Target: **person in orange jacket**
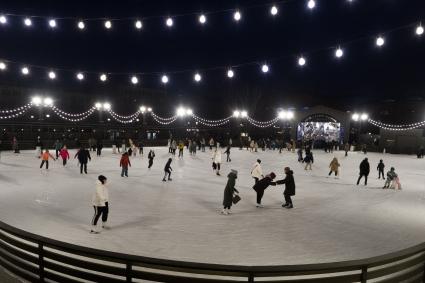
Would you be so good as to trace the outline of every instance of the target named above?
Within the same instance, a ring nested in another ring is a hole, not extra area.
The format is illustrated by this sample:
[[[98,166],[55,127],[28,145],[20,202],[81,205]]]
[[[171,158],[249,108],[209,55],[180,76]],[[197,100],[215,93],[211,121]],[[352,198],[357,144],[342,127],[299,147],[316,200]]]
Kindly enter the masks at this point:
[[[120,162],[120,167],[122,167],[121,177],[124,177],[124,174],[127,178],[128,176],[128,169],[129,165],[131,167],[130,159],[129,158],[129,154],[126,152],[125,151],[122,155]]]
[[[49,163],[49,158],[51,158],[55,161],[56,161],[55,157],[52,155],[50,153],[48,149],[46,149],[44,153],[41,154],[41,157],[42,161],[40,166],[40,170],[42,168],[45,163],[46,165],[46,169],[48,169]]]

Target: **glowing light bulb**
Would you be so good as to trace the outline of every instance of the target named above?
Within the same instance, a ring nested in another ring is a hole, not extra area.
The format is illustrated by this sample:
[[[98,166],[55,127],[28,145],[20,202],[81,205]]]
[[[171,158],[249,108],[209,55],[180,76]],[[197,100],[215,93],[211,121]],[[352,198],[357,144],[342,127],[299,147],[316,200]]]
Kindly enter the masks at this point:
[[[339,48],[335,51],[335,55],[337,58],[341,58],[344,54],[343,50],[340,48]]]
[[[233,69],[232,71],[231,69],[227,71],[227,75],[229,78],[233,78],[234,76],[234,74]]]
[[[0,61],[0,70],[6,70],[7,66],[5,63]]]
[[[376,40],[376,44],[378,47],[382,47],[385,43],[385,41],[383,37],[379,36]]]
[[[48,73],[49,78],[53,80],[54,78],[55,80],[56,76],[55,72],[51,71]]]
[[[77,77],[78,80],[83,80],[84,78],[84,74],[82,73],[77,73],[76,77]]]
[[[27,67],[23,67],[21,70],[22,74],[24,75],[28,75],[29,73],[29,68]]]
[[[236,21],[240,21],[242,17],[241,13],[239,12],[241,11],[236,11],[233,16],[234,20]]]
[[[207,19],[206,20],[206,16],[203,14],[199,16],[199,21],[201,24],[205,24]]]
[[[146,107],[145,106],[141,106],[140,109],[140,110],[142,113],[146,112]]]
[[[105,110],[110,110],[111,108],[111,104],[106,102],[106,103],[103,104],[104,111]]]
[[[95,103],[95,108],[97,108],[99,110],[102,106],[103,105],[99,102]]]
[[[197,82],[200,82],[202,80],[202,76],[198,73],[197,72],[194,76],[194,80]]]
[[[163,75],[161,79],[161,80],[163,84],[167,84],[169,81],[169,79],[167,75]]]
[[[248,115],[247,111],[242,111],[241,113],[241,117],[244,118],[246,118]]]
[[[309,0],[307,4],[307,7],[310,9],[314,9],[316,7],[316,3],[315,0]]]
[[[355,112],[352,116],[352,120],[357,121],[360,119],[360,115],[356,113]]]
[[[416,34],[420,36],[423,35],[424,31],[424,27],[423,29],[422,25],[419,25],[416,29]]]
[[[110,20],[106,20],[108,21],[105,21],[104,25],[106,29],[108,29],[112,28],[112,22]]]
[[[32,103],[37,106],[39,106],[42,102],[42,101],[41,97],[37,96],[36,96],[32,98]]]
[[[52,98],[45,98],[44,101],[44,105],[47,106],[52,106],[53,105],[53,101]]]
[[[306,64],[306,59],[304,57],[300,57],[298,60],[299,67],[300,66],[305,66]]]
[[[136,30],[137,29],[142,29],[143,25],[141,21],[139,20],[138,19],[135,23]]]
[[[49,25],[51,28],[55,28],[57,25],[56,20],[52,19],[49,20]]]
[[[362,121],[366,121],[368,119],[368,115],[364,113],[362,114],[361,114],[360,118]]]
[[[167,18],[166,23],[166,24],[168,27],[172,27],[174,23],[172,18]]]
[[[265,73],[269,72],[269,66],[267,64],[263,64],[261,69],[263,73]]]
[[[107,80],[107,75],[105,74],[101,74],[100,76],[100,80],[103,82]]]
[[[32,22],[30,18],[25,18],[24,22],[25,26],[30,27],[32,24]]]
[[[238,118],[240,115],[240,111],[236,110],[233,112],[233,117]]]
[[[276,6],[272,6],[270,10],[271,15],[275,16],[276,15],[278,14],[278,8]]]
[[[85,29],[85,23],[83,21],[79,21],[77,26],[79,26],[77,27],[81,30]]]
[[[0,23],[2,24],[6,24],[7,23],[7,19],[6,16],[2,15],[0,17]]]
[[[136,76],[133,76],[131,79],[132,84],[137,84],[139,80],[138,79]]]

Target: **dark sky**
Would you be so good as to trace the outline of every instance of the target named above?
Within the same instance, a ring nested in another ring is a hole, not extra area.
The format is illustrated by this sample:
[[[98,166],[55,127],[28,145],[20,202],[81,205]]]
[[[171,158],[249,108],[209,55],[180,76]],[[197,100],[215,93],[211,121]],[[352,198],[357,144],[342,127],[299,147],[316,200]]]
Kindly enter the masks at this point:
[[[135,87],[162,88],[171,102],[191,104],[196,110],[219,113],[213,116],[222,116],[225,109],[239,106],[260,112],[269,107],[301,107],[322,104],[347,109],[391,99],[398,101],[425,98],[425,35],[419,39],[414,33],[414,25],[385,34],[386,44],[381,50],[374,45],[374,37],[383,32],[425,20],[425,0],[353,0],[352,4],[345,0],[317,0],[317,8],[312,11],[306,9],[306,0],[293,0],[278,4],[280,14],[274,18],[268,13],[271,5],[252,7],[270,1],[206,1],[136,0],[104,1],[12,1],[0,2],[0,13],[10,13],[59,17],[108,17],[112,18],[133,17],[153,17],[144,21],[143,31],[135,31],[132,20],[115,22],[112,30],[107,32],[100,21],[87,22],[87,31],[78,31],[74,20],[58,21],[59,29],[50,31],[44,19],[35,19],[33,28],[24,28],[20,17],[9,18],[7,27],[0,26],[0,58],[32,64],[79,70],[104,71],[121,73],[146,72],[170,73],[170,82],[164,89],[157,74],[140,76],[142,83]],[[96,74],[88,75],[84,83],[77,82],[74,72],[58,71],[58,81],[50,82],[43,70],[33,70],[31,79],[23,79],[19,72],[20,65],[11,65],[7,74],[0,74],[0,81],[5,84],[49,89],[51,85],[64,89],[78,89],[88,97],[99,89],[129,87],[129,75],[112,76],[106,86],[102,86]],[[236,78],[228,80],[223,69],[204,71],[202,84],[193,83],[194,71],[219,66],[230,66],[245,62],[266,62],[270,64],[271,72],[264,76],[257,64],[236,68]],[[243,20],[237,24],[232,20],[232,11],[208,15],[208,25],[198,25],[196,13],[229,9],[238,8],[243,12]],[[175,17],[175,26],[169,31],[164,25],[164,16],[195,12],[193,16]],[[341,61],[333,58],[333,50],[339,43],[345,49],[345,56]],[[296,59],[301,53],[308,58],[308,65],[302,69],[297,66]],[[190,71],[176,74],[170,72],[190,69]],[[111,100],[122,100],[117,93]],[[135,107],[129,107],[128,113]]]

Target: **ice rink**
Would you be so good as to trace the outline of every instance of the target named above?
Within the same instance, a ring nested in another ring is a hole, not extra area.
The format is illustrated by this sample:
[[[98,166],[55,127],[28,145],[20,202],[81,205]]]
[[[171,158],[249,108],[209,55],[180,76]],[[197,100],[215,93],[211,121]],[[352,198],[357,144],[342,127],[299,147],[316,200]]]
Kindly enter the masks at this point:
[[[383,254],[411,246],[425,241],[425,161],[412,156],[368,153],[371,169],[368,186],[355,186],[358,173],[358,165],[365,156],[360,153],[351,153],[345,158],[342,152],[327,154],[322,151],[314,151],[315,161],[312,171],[305,171],[294,153],[271,151],[253,153],[232,148],[231,163],[222,162],[222,177],[214,175],[211,166],[211,154],[209,150],[205,153],[199,152],[194,158],[186,151],[183,159],[174,158],[173,164],[173,182],[162,183],[163,168],[169,155],[167,148],[155,148],[156,156],[152,170],[147,169],[147,147],[144,156],[131,158],[132,166],[129,170],[129,178],[120,177],[119,155],[113,155],[110,150],[104,150],[101,158],[92,153],[92,160],[88,166],[88,175],[80,175],[77,161],[72,158],[76,151],[72,149],[70,163],[64,168],[61,161],[51,162],[49,171],[39,169],[40,160],[35,157],[34,151],[25,151],[16,155],[10,152],[2,152],[0,163],[0,220],[31,232],[63,241],[106,250],[162,258],[213,263],[257,265],[292,264],[328,262],[356,259]],[[250,175],[250,170],[257,157],[261,159],[264,173],[275,172],[279,179],[284,177],[283,166],[289,166],[293,169],[297,188],[297,195],[293,198],[295,209],[288,210],[281,207],[284,186],[270,187],[266,190],[263,200],[264,208],[255,208],[255,192],[251,189],[254,182]],[[97,235],[89,233],[93,210],[91,200],[95,187],[95,182],[99,173],[108,176],[110,198],[109,229]],[[243,200],[232,208],[234,214],[226,216],[220,214],[224,188],[227,180],[226,176],[231,168],[239,171],[237,186]],[[387,168],[395,167],[403,187],[402,191],[382,190],[383,181],[377,179],[376,165],[382,157]],[[342,166],[340,179],[327,178],[329,163],[334,155],[338,157]]]

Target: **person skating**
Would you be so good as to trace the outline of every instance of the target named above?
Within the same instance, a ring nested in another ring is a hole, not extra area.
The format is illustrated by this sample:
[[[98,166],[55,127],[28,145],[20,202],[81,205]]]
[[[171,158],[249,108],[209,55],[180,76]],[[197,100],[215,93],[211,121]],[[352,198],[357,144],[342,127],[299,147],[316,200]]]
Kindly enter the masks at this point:
[[[63,162],[63,166],[65,166],[67,162],[68,159],[69,161],[70,156],[66,146],[65,144],[60,151],[59,155],[61,156]]]
[[[209,143],[210,151],[213,149],[214,145],[214,139],[212,138],[210,138]]]
[[[149,159],[148,165],[148,169],[150,169],[152,167],[154,158],[155,156],[155,154],[153,150],[150,150],[148,156],[148,161]]]
[[[255,181],[255,185],[260,179],[264,178],[262,169],[261,164],[261,160],[259,159],[257,159],[256,164],[255,162],[252,168],[251,173],[252,179],[253,177]]]
[[[59,140],[56,140],[54,144],[56,159],[58,159],[60,151],[61,150],[63,145],[62,144]]]
[[[172,169],[171,166],[172,158],[169,158],[164,168],[164,177],[162,181],[166,182],[166,178],[168,174],[168,181],[172,181],[171,176]]]
[[[230,149],[231,149],[230,145],[228,145],[225,152],[224,152],[226,155],[226,162],[231,162],[230,155]]]
[[[387,178],[384,185],[383,189],[390,188],[394,187],[394,182],[398,176],[395,171],[395,168],[393,167],[391,167],[390,171],[387,172]]]
[[[101,156],[101,153],[103,148],[103,144],[101,140],[100,139],[97,141],[96,148],[96,152],[97,156]]]
[[[14,136],[12,140],[12,149],[14,153],[20,153],[19,147],[19,143],[16,137]]]
[[[293,208],[293,204],[292,199],[291,197],[295,195],[295,181],[293,175],[293,171],[288,167],[284,167],[284,171],[286,175],[285,179],[276,181],[277,186],[278,185],[285,184],[284,196],[285,200],[285,204],[282,205],[282,207],[289,209]]]
[[[109,196],[107,186],[106,188],[107,179],[104,175],[99,175],[96,184],[96,189],[93,195],[92,200],[92,204],[94,208],[94,215],[92,219],[91,225],[91,229],[90,233],[97,234],[101,232],[97,229],[97,223],[100,217],[102,221],[102,229],[106,229],[110,228],[106,225],[109,211]]]
[[[177,147],[177,143],[176,140],[173,140],[172,143],[172,155],[175,156]]]
[[[258,208],[262,208],[263,206],[261,203],[262,198],[264,194],[265,189],[271,185],[275,187],[276,183],[272,181],[274,180],[276,176],[275,173],[272,172],[268,175],[267,175],[262,179],[257,182],[253,187],[253,188],[256,192],[257,196],[256,199],[256,207]]]
[[[55,157],[52,155],[50,153],[48,149],[45,150],[45,151],[40,157],[42,160],[40,167],[40,169],[42,168],[44,164],[46,164],[46,168],[48,171],[49,165],[49,158],[51,158],[55,161],[56,161]]]
[[[381,178],[381,174],[382,175],[382,179],[385,179],[384,170],[385,166],[382,159],[381,159],[377,166],[378,174],[379,174],[378,179],[380,179]]]
[[[217,176],[220,176],[220,172],[222,157],[222,153],[220,147],[220,146],[217,142],[217,146],[214,151],[212,155],[213,166],[214,170],[215,171]]]
[[[311,151],[307,151],[306,149],[306,155],[303,161],[305,164],[306,162],[305,168],[303,169],[308,170],[306,169],[312,170],[312,165],[314,162],[313,153]]]
[[[231,170],[231,171],[228,175],[228,180],[224,191],[223,206],[222,214],[227,215],[231,213],[231,207],[233,203],[233,198],[234,194],[238,194],[239,192],[235,187],[238,172],[235,170]]]
[[[142,139],[140,139],[138,146],[139,144],[139,155],[142,156],[143,156],[144,152],[144,144]]]
[[[302,162],[303,160],[303,150],[301,146],[297,151],[298,158],[298,162]]]
[[[184,142],[182,141],[180,141],[178,145],[179,153],[178,157],[181,158],[179,157],[183,158],[184,146]]]
[[[43,152],[42,153],[43,144],[39,136],[37,138],[36,145],[35,143],[36,147],[36,152],[35,154],[37,158],[41,158],[41,156]]]
[[[330,170],[330,171],[328,175],[329,177],[334,171],[335,175],[335,179],[339,174],[339,169],[340,165],[337,158],[335,157],[334,157],[329,166]]]
[[[206,141],[204,137],[203,136],[200,143],[201,145],[201,151],[204,152],[205,152]]]
[[[131,164],[128,153],[126,152],[124,153],[123,153],[121,158],[120,161],[120,166],[122,169],[121,173],[121,177],[125,177],[124,176],[128,177],[128,169],[129,165],[131,168]]]
[[[350,147],[349,143],[346,143],[344,147],[345,155],[346,158],[348,155],[349,150],[350,152]]]
[[[370,170],[370,166],[368,160],[368,158],[365,158],[360,164],[359,168],[360,170],[359,176],[357,181],[357,185],[359,185],[360,181],[363,177],[365,178],[365,182],[364,185],[367,185],[367,180]]]
[[[91,157],[89,151],[83,147],[82,146],[76,154],[75,153],[74,159],[78,157],[78,158],[80,165],[80,174],[83,174],[83,169],[84,171],[84,173],[87,174],[87,164],[90,159],[91,162]]]

